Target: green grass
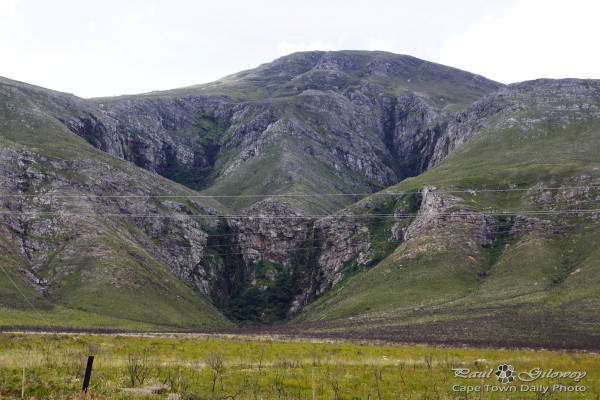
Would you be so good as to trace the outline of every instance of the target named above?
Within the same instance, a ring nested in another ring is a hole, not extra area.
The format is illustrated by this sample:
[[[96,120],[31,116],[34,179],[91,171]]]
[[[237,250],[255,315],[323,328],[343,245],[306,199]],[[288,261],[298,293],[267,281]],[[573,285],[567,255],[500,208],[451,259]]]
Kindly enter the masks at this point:
[[[58,305],[54,305],[49,309],[40,308],[39,310],[44,319],[50,323],[52,327],[65,327],[81,329],[106,329],[123,330],[146,331],[167,331],[172,330],[172,327],[158,324],[148,323],[111,316],[104,313],[100,314],[73,309]],[[12,307],[0,307],[0,326],[11,327],[17,326],[28,327],[36,327],[50,330],[45,323],[31,308],[27,309],[20,309]]]
[[[430,101],[459,108],[468,105],[492,89],[499,88],[500,84],[487,80],[477,80],[475,75],[449,67],[417,59],[413,57],[378,51],[340,51],[329,53],[330,58],[340,61],[344,66],[342,71],[319,70],[313,69],[326,53],[319,51],[310,51],[291,54],[251,70],[240,72],[220,79],[215,82],[176,89],[139,95],[91,99],[97,103],[108,103],[132,98],[161,97],[178,97],[188,95],[222,95],[241,100],[261,100],[269,97],[276,98],[296,95],[306,89],[339,90],[360,86],[366,82],[385,86],[391,93],[406,90],[421,92],[429,94]],[[366,74],[369,64],[375,59],[380,63],[388,63],[394,66],[394,73],[380,74]]]
[[[130,329],[199,329],[231,326],[229,322],[219,314],[207,297],[194,291],[172,274],[149,253],[134,244],[133,240],[116,239],[112,230],[107,229],[103,234],[92,239],[72,241],[66,245],[37,272],[37,276],[48,279],[49,284],[45,285],[51,296],[46,298],[36,292],[15,273],[13,279],[26,296],[36,300],[43,309],[49,309],[45,318],[53,325],[64,326],[72,325],[84,327],[85,321],[93,321],[91,326],[98,327],[105,323],[114,328]],[[1,325],[44,325],[5,277],[0,277],[0,283],[8,290],[6,301],[1,297],[4,308],[15,309],[14,313],[3,314]]]
[[[0,336],[0,396],[17,397],[21,395],[23,367],[25,367],[25,397],[63,399],[76,398],[81,389],[83,373],[88,353],[95,356],[90,387],[91,398],[134,399],[158,399],[180,394],[182,398],[223,398],[227,397],[275,399],[282,398],[312,398],[314,392],[315,399],[348,398],[398,399],[462,399],[467,394],[454,391],[454,386],[481,386],[482,379],[463,379],[455,377],[452,368],[462,368],[487,373],[505,363],[513,365],[518,374],[539,368],[543,371],[581,371],[587,374],[578,382],[569,379],[545,378],[533,382],[538,385],[552,386],[557,385],[586,387],[585,393],[551,391],[541,398],[554,399],[592,399],[600,394],[600,373],[597,354],[539,351],[417,347],[380,345],[366,342],[361,343],[290,341],[267,338],[257,339],[241,336],[222,338],[211,335],[150,335],[146,337],[86,335],[61,335],[63,342],[53,335],[19,335],[5,333]],[[491,388],[509,387],[519,391],[513,395],[520,399],[540,399],[539,394],[530,391],[520,392],[521,386],[526,383],[518,380],[508,385],[499,384],[493,375],[482,382],[489,387],[485,399],[504,399],[506,395]],[[132,359],[145,368],[132,385],[128,367],[133,364]],[[470,393],[471,398],[480,398],[480,393]],[[212,384],[215,369],[217,371],[214,388]],[[210,361],[221,360],[220,367]],[[158,393],[150,395],[152,387]]]
[[[217,117],[212,112],[196,114],[194,132],[164,132],[194,151],[202,154],[211,153],[211,165],[199,167],[183,165],[167,155],[167,165],[162,175],[196,190],[203,190],[211,195],[233,196],[258,195],[252,198],[223,198],[223,203],[235,210],[240,210],[260,200],[262,196],[287,194],[293,186],[293,194],[368,192],[385,188],[390,182],[386,179],[366,178],[361,171],[351,171],[338,165],[345,162],[341,156],[331,157],[328,150],[320,156],[321,148],[333,148],[347,137],[341,133],[367,136],[363,145],[353,138],[353,146],[373,145],[386,147],[366,123],[364,130],[356,125],[363,124],[357,116],[371,114],[372,118],[380,119],[379,111],[364,110],[352,116],[351,127],[339,115],[341,97],[358,89],[377,104],[382,96],[393,98],[402,92],[418,92],[424,94],[423,99],[437,108],[459,109],[503,85],[483,79],[477,79],[473,74],[406,56],[383,52],[345,51],[327,53],[318,51],[292,54],[256,68],[225,77],[212,83],[160,92],[110,98],[92,99],[97,104],[111,105],[128,100],[171,100],[194,95],[218,100],[236,112],[234,117]],[[320,198],[318,202],[296,198],[293,205],[309,212],[331,212],[350,205],[351,199]],[[264,138],[264,125],[287,122],[291,132],[269,132],[273,137]],[[243,161],[240,153],[241,142],[258,144],[256,154]],[[152,130],[156,126],[134,115],[122,115]],[[333,69],[318,67],[325,59],[341,68]],[[394,160],[385,160],[385,164],[395,165],[399,177],[406,175]],[[271,119],[265,124],[252,122],[260,115]],[[189,142],[196,132],[201,144]],[[261,132],[245,132],[260,127]],[[317,157],[306,153],[317,152]]]
[[[600,229],[595,214],[551,214],[564,209],[597,209],[599,189],[593,187],[582,193],[568,188],[598,185],[600,177],[600,164],[597,155],[600,144],[600,124],[593,118],[569,119],[568,123],[559,124],[547,123],[546,110],[506,115],[515,118],[515,126],[490,125],[437,166],[417,177],[408,179],[351,207],[354,212],[369,214],[383,209],[388,214],[399,208],[396,203],[402,196],[385,195],[387,191],[401,193],[414,192],[425,186],[435,186],[442,195],[453,198],[454,206],[492,214],[496,225],[493,244],[484,246],[473,239],[470,228],[462,222],[450,218],[428,232],[400,244],[396,251],[371,269],[355,276],[309,306],[295,321],[313,321],[307,326],[316,333],[349,337],[403,337],[407,340],[430,342],[479,344],[484,343],[584,348],[598,341],[600,329],[600,316],[594,308],[600,304],[600,293],[597,289],[600,254],[597,250]],[[546,222],[533,231],[515,223],[515,217],[533,212],[551,212],[535,217]],[[536,187],[566,187],[561,190],[535,190]],[[567,112],[556,111],[555,119],[567,118]],[[518,228],[515,235],[509,234],[512,228]],[[454,192],[463,188],[474,192]]]
[[[5,167],[8,175],[0,177],[2,187],[11,188],[18,179],[24,179],[25,193],[31,197],[20,199],[7,189],[5,204],[22,202],[25,210],[52,213],[22,216],[20,220],[9,216],[2,228],[0,261],[19,287],[43,313],[52,325],[105,327],[148,330],[217,328],[233,326],[216,309],[208,297],[198,292],[169,270],[158,252],[154,238],[149,237],[139,219],[122,216],[124,209],[143,205],[166,217],[171,211],[162,206],[161,201],[143,197],[147,194],[170,197],[166,200],[181,204],[183,214],[205,214],[207,208],[223,210],[221,205],[209,199],[203,199],[201,204],[190,199],[196,192],[101,152],[66,129],[52,114],[53,109],[61,104],[53,97],[56,93],[17,84],[0,85],[0,93],[10,97],[10,103],[0,108],[0,144],[7,161]],[[44,325],[5,276],[0,272],[0,307],[3,311],[0,325]],[[48,280],[45,293],[37,293],[23,275],[35,266],[35,277]],[[171,231],[168,239],[186,245],[184,228],[160,218]],[[188,222],[200,230],[208,230],[212,219],[193,219]],[[19,247],[23,245],[37,248],[27,255]],[[76,106],[86,107],[80,99],[72,98]],[[118,195],[142,195],[131,200]],[[70,100],[65,94],[61,101]],[[11,87],[17,89],[4,94]]]
[[[321,196],[322,193],[338,193],[340,187],[348,188],[348,192],[354,192],[356,188],[344,183],[344,179],[335,175],[330,167],[312,157],[300,151],[300,144],[293,141],[285,143],[286,148],[275,144],[258,157],[252,157],[223,176],[212,185],[201,192],[209,195],[225,196],[219,199],[230,209],[239,211],[273,194],[279,196],[278,200],[286,204],[314,214],[320,214],[332,212],[351,203],[353,199],[342,196]],[[294,151],[289,151],[289,147],[294,147]]]
[[[377,310],[391,310],[398,307],[409,309],[452,301],[463,296],[475,287],[477,283],[476,279],[480,264],[467,258],[470,253],[465,249],[459,252],[450,243],[437,251],[429,247],[419,250],[417,245],[408,244],[407,252],[414,250],[419,252],[412,258],[402,258],[397,254],[393,254],[373,268],[361,274],[336,292],[336,295],[316,302],[310,305],[305,316],[300,317],[300,321],[308,316],[312,319],[325,319],[347,317]]]

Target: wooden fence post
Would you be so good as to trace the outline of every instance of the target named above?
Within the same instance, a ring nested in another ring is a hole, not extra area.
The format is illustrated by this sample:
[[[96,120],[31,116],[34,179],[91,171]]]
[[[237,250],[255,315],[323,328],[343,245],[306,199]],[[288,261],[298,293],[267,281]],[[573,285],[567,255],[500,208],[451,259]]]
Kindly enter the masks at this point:
[[[314,371],[314,366],[312,369],[312,399],[315,400],[315,388]]]
[[[485,383],[484,378],[482,378],[481,389],[481,400],[484,400],[485,392],[485,385],[484,387]]]
[[[88,360],[82,389],[82,392],[87,394],[87,392],[91,376],[92,368],[93,364],[94,356],[88,356]]]
[[[21,400],[24,400],[25,382],[25,364],[26,362],[25,353],[23,353],[23,362],[22,381],[22,385]]]

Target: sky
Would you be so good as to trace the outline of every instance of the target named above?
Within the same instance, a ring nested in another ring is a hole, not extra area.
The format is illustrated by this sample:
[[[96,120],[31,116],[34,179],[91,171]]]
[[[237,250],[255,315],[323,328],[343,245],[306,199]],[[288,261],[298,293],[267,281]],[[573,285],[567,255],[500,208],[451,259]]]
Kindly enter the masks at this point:
[[[74,94],[84,98],[138,93],[176,88],[213,81],[230,74],[255,67],[296,51],[317,50],[380,50],[409,55],[473,72],[503,83],[510,83],[539,78],[600,78],[597,19],[600,14],[600,3],[596,0],[420,0],[345,0],[261,1],[219,0],[102,0],[0,0],[0,76]]]

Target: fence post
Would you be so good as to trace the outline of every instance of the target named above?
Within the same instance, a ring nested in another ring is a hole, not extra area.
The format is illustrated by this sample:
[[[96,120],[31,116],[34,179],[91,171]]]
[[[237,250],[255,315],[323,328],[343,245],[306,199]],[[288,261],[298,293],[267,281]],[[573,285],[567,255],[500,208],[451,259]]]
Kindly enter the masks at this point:
[[[26,360],[25,353],[23,353],[23,364],[22,379],[22,383],[21,400],[25,399],[24,398],[25,386],[25,366]]]
[[[485,384],[484,378],[482,378],[481,389],[481,400],[484,400],[485,392],[485,388],[484,384]]]
[[[315,386],[314,371],[314,367],[313,365],[312,372],[312,399],[315,400]]]
[[[87,393],[88,388],[91,376],[92,368],[93,364],[94,356],[88,356],[88,360],[82,389],[82,392]]]

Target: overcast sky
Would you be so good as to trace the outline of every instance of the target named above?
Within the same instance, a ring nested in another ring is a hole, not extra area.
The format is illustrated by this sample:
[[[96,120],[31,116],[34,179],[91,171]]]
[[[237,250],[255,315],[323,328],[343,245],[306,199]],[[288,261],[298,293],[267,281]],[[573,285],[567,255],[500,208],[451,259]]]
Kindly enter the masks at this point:
[[[405,54],[467,70],[504,83],[509,83],[538,78],[600,78],[600,54],[598,50],[600,3],[596,0],[433,0],[429,1],[381,0],[256,1],[130,0],[0,0],[0,76],[88,97],[137,93],[209,82],[229,74],[254,67],[295,51],[357,49],[382,50]]]

